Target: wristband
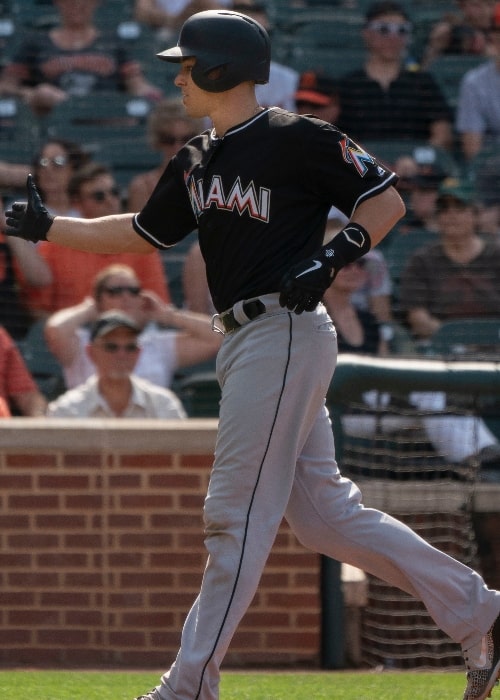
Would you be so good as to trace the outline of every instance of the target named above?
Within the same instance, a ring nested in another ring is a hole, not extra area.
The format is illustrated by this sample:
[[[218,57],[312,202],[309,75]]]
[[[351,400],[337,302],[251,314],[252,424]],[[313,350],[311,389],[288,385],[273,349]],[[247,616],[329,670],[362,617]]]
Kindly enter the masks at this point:
[[[357,223],[351,222],[344,227],[334,238],[321,249],[320,255],[323,261],[334,270],[336,274],[341,268],[366,254],[371,248],[371,241],[369,233],[364,227]]]

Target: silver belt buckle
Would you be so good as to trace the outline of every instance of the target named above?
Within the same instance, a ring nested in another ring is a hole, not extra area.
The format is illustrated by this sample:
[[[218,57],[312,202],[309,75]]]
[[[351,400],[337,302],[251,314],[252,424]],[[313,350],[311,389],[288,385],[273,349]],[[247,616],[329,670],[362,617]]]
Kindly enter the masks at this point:
[[[212,316],[211,323],[211,325],[212,331],[225,335],[225,331],[223,327],[217,325],[217,322],[221,322],[221,318],[220,314],[217,313]]]

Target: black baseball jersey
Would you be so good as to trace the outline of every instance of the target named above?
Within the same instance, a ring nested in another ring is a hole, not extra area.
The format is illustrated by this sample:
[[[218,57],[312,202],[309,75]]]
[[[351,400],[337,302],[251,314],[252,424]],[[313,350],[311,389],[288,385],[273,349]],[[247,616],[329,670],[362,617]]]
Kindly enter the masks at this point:
[[[358,204],[396,183],[397,177],[335,127],[312,116],[300,116],[278,108],[271,108],[232,128],[220,139],[212,129],[192,139],[170,162],[146,205],[134,218],[135,231],[158,248],[168,248],[197,228],[201,250],[207,266],[207,278],[215,308],[221,312],[240,300],[279,291],[282,276],[291,266],[312,255],[322,246],[328,212],[333,205],[349,216]]]

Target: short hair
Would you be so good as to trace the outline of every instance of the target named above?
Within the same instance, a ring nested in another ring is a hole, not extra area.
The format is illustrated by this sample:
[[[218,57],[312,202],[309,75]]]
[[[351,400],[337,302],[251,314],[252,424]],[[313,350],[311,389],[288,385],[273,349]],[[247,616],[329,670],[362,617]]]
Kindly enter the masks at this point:
[[[200,119],[194,119],[188,116],[182,101],[180,98],[166,98],[157,103],[148,116],[147,127],[147,134],[149,142],[154,149],[159,144],[158,137],[159,133],[164,129],[166,123],[178,120],[182,120],[188,124],[192,125],[193,132],[201,132],[204,128],[204,122]]]
[[[95,162],[91,162],[84,165],[75,172],[68,183],[68,194],[70,198],[75,198],[79,197],[81,189],[83,185],[94,180],[98,177],[104,175],[114,176],[110,168],[101,163]]]
[[[114,276],[119,275],[125,275],[133,278],[139,282],[138,276],[133,268],[127,264],[115,263],[104,268],[95,275],[92,286],[92,291],[94,299],[99,299],[109,279]]]
[[[377,0],[368,7],[365,14],[365,19],[367,23],[381,16],[392,14],[398,14],[405,18],[405,20],[410,21],[410,19],[403,5],[393,0]]]
[[[46,147],[51,144],[59,145],[66,153],[72,170],[77,170],[90,161],[90,155],[76,142],[69,139],[55,137],[53,138],[48,138],[38,149],[33,156],[32,165],[36,169]]]

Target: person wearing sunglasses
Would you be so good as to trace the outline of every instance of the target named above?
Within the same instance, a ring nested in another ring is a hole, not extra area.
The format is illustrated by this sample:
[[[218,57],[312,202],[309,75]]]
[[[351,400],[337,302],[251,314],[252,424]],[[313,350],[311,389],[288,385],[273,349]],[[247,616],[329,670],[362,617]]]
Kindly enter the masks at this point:
[[[72,251],[61,246],[52,246],[42,241],[37,247],[37,252],[49,267],[52,279],[50,284],[40,287],[26,286],[27,302],[31,311],[36,317],[47,316],[61,309],[77,305],[91,292],[92,280],[99,271],[107,267],[113,262],[127,264],[136,271],[141,285],[153,292],[165,303],[170,302],[170,294],[160,252],[156,251],[149,256],[126,253],[107,255],[84,251]],[[122,210],[121,194],[111,170],[106,166],[94,161],[90,161],[74,172],[70,178],[67,187],[69,202],[82,218],[89,219],[103,216],[120,214]],[[63,167],[51,163],[41,170],[59,171]]]
[[[148,116],[147,131],[148,138],[151,148],[159,153],[159,162],[156,168],[134,176],[129,183],[126,196],[126,207],[128,211],[139,211],[147,201],[169,161],[184,144],[203,129],[203,121],[189,117],[186,113],[181,100],[177,98],[166,98],[156,104]]]
[[[339,91],[341,108],[337,124],[340,129],[365,146],[371,141],[409,140],[420,143],[428,143],[444,149],[450,149],[453,143],[452,134],[453,114],[442,92],[433,77],[427,72],[418,69],[413,62],[408,62],[412,28],[410,18],[402,5],[392,0],[381,0],[368,7],[362,32],[362,36],[366,49],[366,58],[363,68],[352,71],[342,76],[339,82]]]
[[[181,402],[171,390],[160,387],[134,374],[134,369],[141,352],[139,337],[141,329],[131,316],[119,311],[110,311],[99,316],[92,327],[86,350],[96,372],[84,383],[64,393],[48,405],[47,414],[50,417],[82,418],[86,417],[103,418],[109,417],[182,419],[187,417]]]
[[[85,381],[95,372],[91,359],[84,349],[89,341],[89,329],[101,313],[118,310],[132,317],[141,330],[140,337],[141,352],[134,371],[138,376],[164,387],[171,387],[176,371],[191,365],[214,360],[221,343],[220,335],[212,332],[210,316],[176,308],[170,304],[166,304],[148,287],[143,288],[136,273],[131,267],[121,264],[113,264],[97,273],[93,282],[92,294],[81,300],[75,305],[61,310],[50,316],[46,323],[45,334],[48,346],[61,364],[67,389],[72,388]]]
[[[32,161],[33,172],[37,186],[42,193],[50,212],[55,215],[78,216],[80,212],[70,200],[68,189],[69,182],[75,171],[90,161],[90,157],[78,143],[62,138],[51,138],[44,142],[35,154]]]

